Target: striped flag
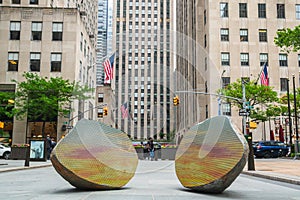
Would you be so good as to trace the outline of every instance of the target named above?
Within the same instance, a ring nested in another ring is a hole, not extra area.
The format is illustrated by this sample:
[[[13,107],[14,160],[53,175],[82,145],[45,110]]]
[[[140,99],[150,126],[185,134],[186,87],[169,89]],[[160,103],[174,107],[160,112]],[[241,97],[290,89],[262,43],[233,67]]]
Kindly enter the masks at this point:
[[[260,77],[261,81],[261,85],[263,85],[268,86],[269,84],[268,72],[267,67],[267,63],[265,63],[262,71]]]
[[[110,58],[105,60],[103,64],[105,75],[105,79],[104,83],[109,83],[109,81],[113,79],[113,66],[114,64],[115,52]]]
[[[124,102],[121,106],[121,110],[122,116],[123,119],[128,117],[129,116],[128,113],[128,105],[126,101],[125,104]]]

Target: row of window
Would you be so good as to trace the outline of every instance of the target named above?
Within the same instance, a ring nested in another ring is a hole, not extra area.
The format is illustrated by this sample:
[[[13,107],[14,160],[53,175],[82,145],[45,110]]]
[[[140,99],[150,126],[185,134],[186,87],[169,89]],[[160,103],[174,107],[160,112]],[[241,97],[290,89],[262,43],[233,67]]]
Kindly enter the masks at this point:
[[[228,52],[222,52],[221,55],[221,65],[224,66],[230,66],[230,53]],[[240,65],[243,66],[248,66],[250,65],[249,60],[249,53],[240,53]],[[282,67],[287,67],[288,65],[288,55],[286,54],[279,54],[279,66]],[[262,53],[258,56],[260,56],[260,66],[263,66],[266,62],[268,65],[268,54],[266,53]],[[298,56],[298,65],[300,68],[300,53]]]
[[[39,1],[37,0],[29,0],[29,4],[34,5],[38,5]],[[12,0],[11,3],[14,4],[20,4],[21,2],[21,0]],[[3,2],[3,0],[0,0],[0,4],[4,3]]]
[[[221,28],[220,31],[220,35],[221,41],[229,41],[229,29],[227,28]],[[269,41],[267,39],[267,30],[265,29],[260,29],[258,30],[259,34],[259,42],[265,42]],[[248,42],[248,29],[240,29],[240,41],[243,42]]]
[[[53,22],[52,25],[52,40],[55,41],[62,41],[63,31],[63,23],[61,22]],[[21,22],[19,21],[13,21],[11,22],[10,23],[10,40],[20,40],[21,26]],[[32,35],[31,36],[31,40],[41,40],[42,38],[42,22],[32,22],[31,25],[31,31]]]
[[[288,78],[280,78],[280,92],[286,92],[288,88]],[[222,77],[222,88],[224,88],[228,85],[230,84],[230,77]],[[251,80],[247,77],[243,77],[242,80],[250,81],[248,80]],[[299,77],[299,81],[300,83],[300,79]]]
[[[51,61],[51,66],[50,71],[53,72],[61,72],[62,53],[51,53],[50,59]],[[19,61],[19,53],[17,52],[9,52],[8,55],[8,67],[7,71],[11,71],[10,72],[14,71],[18,71]],[[41,53],[37,53],[33,52],[35,53],[30,53],[30,57],[29,70],[33,72],[39,72],[40,70],[41,57]]]
[[[229,3],[225,2],[221,2],[220,5],[220,16],[223,18],[228,18],[229,16]],[[239,17],[242,18],[247,18],[248,16],[248,7],[247,3],[239,3]],[[265,3],[258,3],[257,9],[258,13],[258,18],[266,18],[267,16],[266,10],[267,11]],[[285,4],[276,4],[276,8],[277,18],[280,19],[284,19],[285,17]],[[296,19],[300,19],[300,4],[296,4],[295,7],[296,15]],[[206,24],[206,17],[204,14],[204,21]],[[206,14],[206,11],[203,12]]]

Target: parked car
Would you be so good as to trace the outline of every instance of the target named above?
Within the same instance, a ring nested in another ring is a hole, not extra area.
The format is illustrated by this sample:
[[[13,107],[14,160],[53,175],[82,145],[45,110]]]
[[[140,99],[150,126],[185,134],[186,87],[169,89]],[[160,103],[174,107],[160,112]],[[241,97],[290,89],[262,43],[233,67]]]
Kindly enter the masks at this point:
[[[253,148],[255,157],[260,158],[275,158],[285,156],[287,155],[289,151],[289,147],[282,142],[276,141],[260,141],[256,142],[253,142]]]
[[[0,143],[0,156],[5,159],[9,159],[10,157],[11,152],[11,148],[9,146],[2,143],[1,145]]]

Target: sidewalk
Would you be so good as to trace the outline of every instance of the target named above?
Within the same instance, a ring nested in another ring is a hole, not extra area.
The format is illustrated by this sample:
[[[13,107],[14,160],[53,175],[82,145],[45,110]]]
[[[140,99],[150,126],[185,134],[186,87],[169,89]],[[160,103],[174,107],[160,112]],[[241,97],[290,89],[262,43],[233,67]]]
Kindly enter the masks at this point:
[[[52,166],[52,164],[50,160],[45,162],[46,161],[40,162],[42,161],[30,161],[29,166],[30,167],[25,167],[24,164],[25,164],[25,160],[8,160],[0,159],[0,173],[5,172],[14,171],[18,170],[31,169],[43,167],[47,167]]]
[[[255,159],[255,171],[248,171],[247,163],[242,173],[243,174],[274,180],[288,183],[300,185],[300,160],[296,160],[285,158],[278,158],[276,159]],[[25,161],[23,160],[6,160],[0,159],[0,173],[19,170],[30,169],[53,166],[52,165],[51,161],[41,162],[34,161],[30,161],[29,167],[24,167]],[[160,161],[155,161],[159,166]]]
[[[300,159],[296,160],[288,158],[278,158],[274,159],[255,159],[255,171],[248,171],[248,168],[247,163],[242,173],[245,174],[258,177],[284,182],[294,184],[300,185]]]

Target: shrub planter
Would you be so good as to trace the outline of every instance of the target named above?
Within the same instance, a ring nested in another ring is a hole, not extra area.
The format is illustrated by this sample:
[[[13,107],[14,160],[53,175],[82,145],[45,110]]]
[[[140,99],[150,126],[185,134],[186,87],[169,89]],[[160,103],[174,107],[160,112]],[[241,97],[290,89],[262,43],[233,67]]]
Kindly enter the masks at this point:
[[[138,156],[138,159],[143,160],[144,158],[144,148],[140,147],[135,147],[136,152]]]
[[[11,147],[11,157],[9,158],[13,159],[20,160],[25,160],[26,158],[26,151],[28,147]]]
[[[175,160],[175,156],[176,154],[177,148],[162,148],[161,151],[161,159],[163,160],[167,160],[165,159],[170,160]]]

